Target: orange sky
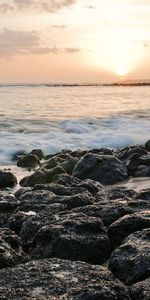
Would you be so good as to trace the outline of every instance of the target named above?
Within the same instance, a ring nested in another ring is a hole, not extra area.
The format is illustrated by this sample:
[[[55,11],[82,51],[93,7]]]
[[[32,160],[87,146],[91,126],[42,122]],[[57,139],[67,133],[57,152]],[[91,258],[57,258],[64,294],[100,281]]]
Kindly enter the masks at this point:
[[[150,0],[56,0],[0,0],[0,82],[107,82],[117,80],[122,76],[125,78],[146,79],[150,79]]]

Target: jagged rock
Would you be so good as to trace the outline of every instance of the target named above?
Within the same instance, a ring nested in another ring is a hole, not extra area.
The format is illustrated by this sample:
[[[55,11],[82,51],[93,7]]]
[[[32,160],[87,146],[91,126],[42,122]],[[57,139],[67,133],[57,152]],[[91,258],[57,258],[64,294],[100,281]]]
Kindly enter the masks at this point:
[[[10,172],[8,172],[0,170],[0,188],[10,187],[14,187],[17,183],[17,177],[16,179],[15,175]]]
[[[0,229],[0,269],[8,267],[11,267],[19,263],[22,263],[27,261],[27,257],[23,252],[19,244],[19,240],[15,233],[7,228],[2,228],[4,229]]]
[[[150,227],[150,212],[148,211],[142,211],[140,212],[134,213],[129,215],[125,215],[125,216],[119,219],[115,222],[109,226],[108,231],[109,236],[111,239],[112,244],[115,246],[121,243],[125,237],[126,237],[132,233],[139,230]]]
[[[39,184],[34,186],[33,191],[41,190],[45,190],[50,191],[57,195],[62,196],[69,196],[85,192],[87,191],[86,189],[76,185],[68,186],[66,188],[66,186],[54,183],[51,183],[47,184]]]
[[[103,222],[105,226],[108,226],[123,216],[127,214],[129,214],[133,213],[133,211],[127,204],[119,202],[111,202],[103,204],[99,203],[92,205],[88,205],[83,207],[79,207],[72,210],[72,212],[84,213],[85,214],[93,217],[100,218]]]
[[[31,169],[36,167],[36,166],[40,164],[40,161],[38,157],[34,154],[26,154],[28,155],[19,158],[17,162],[17,166],[24,168],[31,168]]]
[[[109,264],[109,267],[113,274],[122,281],[127,284],[130,284],[135,283],[150,276],[150,267],[149,269],[150,263],[150,229],[145,229],[142,231],[138,231],[132,234],[127,238],[125,240],[123,244],[117,249],[112,253]]]
[[[104,262],[108,258],[109,252],[109,240],[104,226],[102,221],[98,218],[90,217],[80,213],[73,213],[62,216],[64,215],[58,217],[58,220],[53,221],[49,226],[45,226],[40,229],[35,237],[34,246],[30,252],[32,258],[40,258],[55,257],[73,260],[77,260],[84,261],[97,264]]]
[[[148,189],[144,189],[139,192],[135,198],[136,199],[150,200],[150,188]]]
[[[134,300],[149,300],[150,298],[150,278],[149,278],[145,280],[137,283],[131,286],[130,291],[131,299]]]
[[[143,167],[139,169],[138,168],[136,172],[134,172],[134,177],[150,177],[150,166],[141,166]]]
[[[27,176],[20,180],[22,181],[18,182],[20,183],[20,185],[24,187],[33,186],[37,184],[43,184],[47,183],[47,179],[44,171],[38,170],[34,172],[34,173],[29,176]]]
[[[142,166],[144,165],[149,166],[150,164],[150,155],[141,156],[137,153],[134,153],[136,154],[131,155],[129,159],[126,163],[126,166],[128,170],[129,174],[135,174],[133,173],[137,170],[138,166],[142,165]]]
[[[94,300],[99,299],[108,300],[130,300],[130,296],[126,287],[114,278],[111,272],[107,269],[101,266],[91,265],[85,263],[56,259],[42,259],[44,260],[39,260],[20,265],[14,268],[1,270],[0,277],[0,291],[1,299],[22,300],[47,300],[45,299],[54,300]]]
[[[45,157],[44,156],[43,151],[40,149],[34,149],[29,153],[32,155],[36,155],[40,161],[41,160]]]
[[[145,144],[145,149],[150,152],[150,140],[148,140]]]
[[[16,209],[20,202],[16,199],[14,195],[7,192],[1,191],[0,192],[0,210],[1,214],[2,212],[4,213],[11,212]]]
[[[115,154],[120,160],[125,160],[129,159],[132,155],[137,154],[140,156],[147,155],[148,153],[144,147],[140,145],[134,145],[127,147],[117,150]]]
[[[127,178],[128,177],[127,170],[123,162],[122,162],[114,156],[106,155],[87,154],[82,158],[79,160],[75,167],[73,171],[73,175],[80,179],[91,179],[99,182],[103,184],[113,184],[123,180]]]

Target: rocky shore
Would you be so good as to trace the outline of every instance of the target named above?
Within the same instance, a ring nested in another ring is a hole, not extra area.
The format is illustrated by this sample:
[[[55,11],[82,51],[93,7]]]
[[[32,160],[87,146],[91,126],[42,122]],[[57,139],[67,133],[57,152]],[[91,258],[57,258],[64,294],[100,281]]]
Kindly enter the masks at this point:
[[[0,170],[0,299],[25,300],[133,300],[149,300],[150,290],[150,187],[139,191],[125,187],[121,183],[130,178],[150,178],[150,140],[143,145],[136,145],[116,150],[102,148],[85,151],[78,151],[64,150],[56,154],[44,155],[41,149],[34,149],[30,153],[22,152],[16,154],[13,158],[19,168],[30,169],[31,173],[20,180],[20,187],[17,191],[13,190],[17,183],[17,177],[10,171]]]

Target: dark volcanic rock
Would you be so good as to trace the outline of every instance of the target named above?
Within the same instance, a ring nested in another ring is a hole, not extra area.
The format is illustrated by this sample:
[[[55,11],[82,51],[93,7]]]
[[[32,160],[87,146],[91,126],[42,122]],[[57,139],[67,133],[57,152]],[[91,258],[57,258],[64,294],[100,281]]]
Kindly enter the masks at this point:
[[[41,190],[45,190],[50,191],[57,195],[62,196],[69,196],[85,192],[87,191],[86,189],[76,185],[70,186],[66,186],[54,183],[50,183],[48,184],[38,184],[34,186],[33,191]]]
[[[103,204],[99,203],[92,205],[88,205],[86,206],[73,209],[72,212],[84,213],[85,214],[89,216],[100,218],[103,222],[105,226],[108,226],[123,216],[127,214],[129,214],[133,213],[133,211],[127,204],[119,202],[111,202]]]
[[[148,189],[144,189],[139,192],[136,197],[136,199],[150,200],[150,188]]]
[[[73,171],[73,175],[80,179],[86,179],[88,178],[99,182],[103,184],[113,184],[123,180],[127,178],[128,177],[127,170],[123,162],[122,162],[114,156],[106,155],[87,154],[82,158],[79,160],[75,167]]]
[[[15,233],[7,228],[2,228],[4,229],[0,229],[0,269],[13,266],[16,264],[26,262],[27,260],[27,256],[24,254],[19,245],[19,240]]]
[[[145,149],[150,152],[150,140],[148,140],[145,144]]]
[[[150,227],[150,212],[148,211],[142,211],[140,212],[135,213],[128,215],[126,215],[115,222],[109,226],[108,231],[109,237],[110,237],[113,244],[115,246],[121,243],[125,237],[126,237],[132,233],[139,230]]]
[[[149,269],[150,263],[150,229],[144,229],[146,230],[136,232],[132,234],[127,238],[125,240],[123,245],[122,245],[112,253],[110,260],[109,267],[116,277],[127,284],[130,284],[135,283],[144,279],[145,279],[150,276],[150,267]]]
[[[85,263],[56,259],[45,259],[43,260],[34,261],[9,269],[1,270],[0,277],[0,291],[1,299],[8,300],[8,299],[15,300],[34,300],[32,299],[41,300],[85,300],[131,300],[127,289],[121,283],[116,280],[110,271],[103,267],[90,265]]]
[[[117,150],[115,154],[118,158],[122,160],[126,160],[129,159],[132,155],[137,154],[140,156],[147,155],[148,153],[144,147],[140,145],[135,145],[127,147]]]
[[[52,222],[49,226],[45,226],[41,228],[35,237],[34,246],[30,253],[33,258],[40,258],[55,257],[73,260],[77,260],[84,261],[97,264],[104,262],[108,258],[109,252],[109,240],[104,226],[102,221],[98,218],[90,217],[80,213],[73,213],[62,216],[59,216],[57,221],[56,219],[54,223]]]
[[[45,157],[44,156],[43,151],[40,149],[34,149],[29,153],[32,155],[36,155],[40,161],[41,160]]]
[[[44,171],[38,170],[36,171],[32,174],[29,176],[27,176],[20,180],[22,181],[19,182],[21,186],[27,187],[29,186],[33,186],[37,184],[43,184],[47,183],[47,179]]]
[[[150,278],[149,278],[145,280],[137,283],[131,286],[130,291],[131,299],[134,300],[149,300],[150,298]]]
[[[17,200],[13,194],[9,194],[8,192],[3,192],[5,191],[1,192],[0,190],[0,212],[7,213],[7,212],[11,212],[15,209],[16,209],[20,202]]]
[[[143,167],[139,169],[138,168],[136,172],[134,172],[134,177],[150,177],[150,166],[141,166]]]
[[[138,166],[142,165],[142,166],[144,165],[149,166],[150,164],[150,155],[141,156],[137,153],[133,154],[127,162],[126,165],[127,168],[129,173],[132,174],[134,174],[134,171],[136,171],[138,167]]]
[[[127,199],[134,198],[137,194],[134,190],[126,188],[127,187],[121,186],[114,186],[107,188],[106,194],[107,192],[107,198],[110,200],[122,199],[127,200]]]
[[[19,158],[17,162],[17,166],[24,168],[31,168],[31,169],[36,167],[36,166],[40,164],[40,161],[38,157],[34,154],[26,154],[28,155]]]
[[[8,172],[0,170],[0,188],[11,187],[15,186],[17,183],[17,178],[10,172]]]

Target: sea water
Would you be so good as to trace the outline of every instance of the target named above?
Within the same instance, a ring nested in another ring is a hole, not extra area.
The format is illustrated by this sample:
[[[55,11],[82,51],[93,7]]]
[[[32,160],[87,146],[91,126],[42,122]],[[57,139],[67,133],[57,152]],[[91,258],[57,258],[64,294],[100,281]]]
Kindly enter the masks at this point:
[[[143,87],[81,86],[65,86],[37,84],[38,85],[0,85],[0,166],[10,164],[13,154],[21,150],[31,151],[34,148],[41,148],[46,154],[50,153],[54,153],[63,149],[88,149],[104,147],[116,148],[126,146],[130,144],[139,144],[143,143],[150,138],[150,86]]]

